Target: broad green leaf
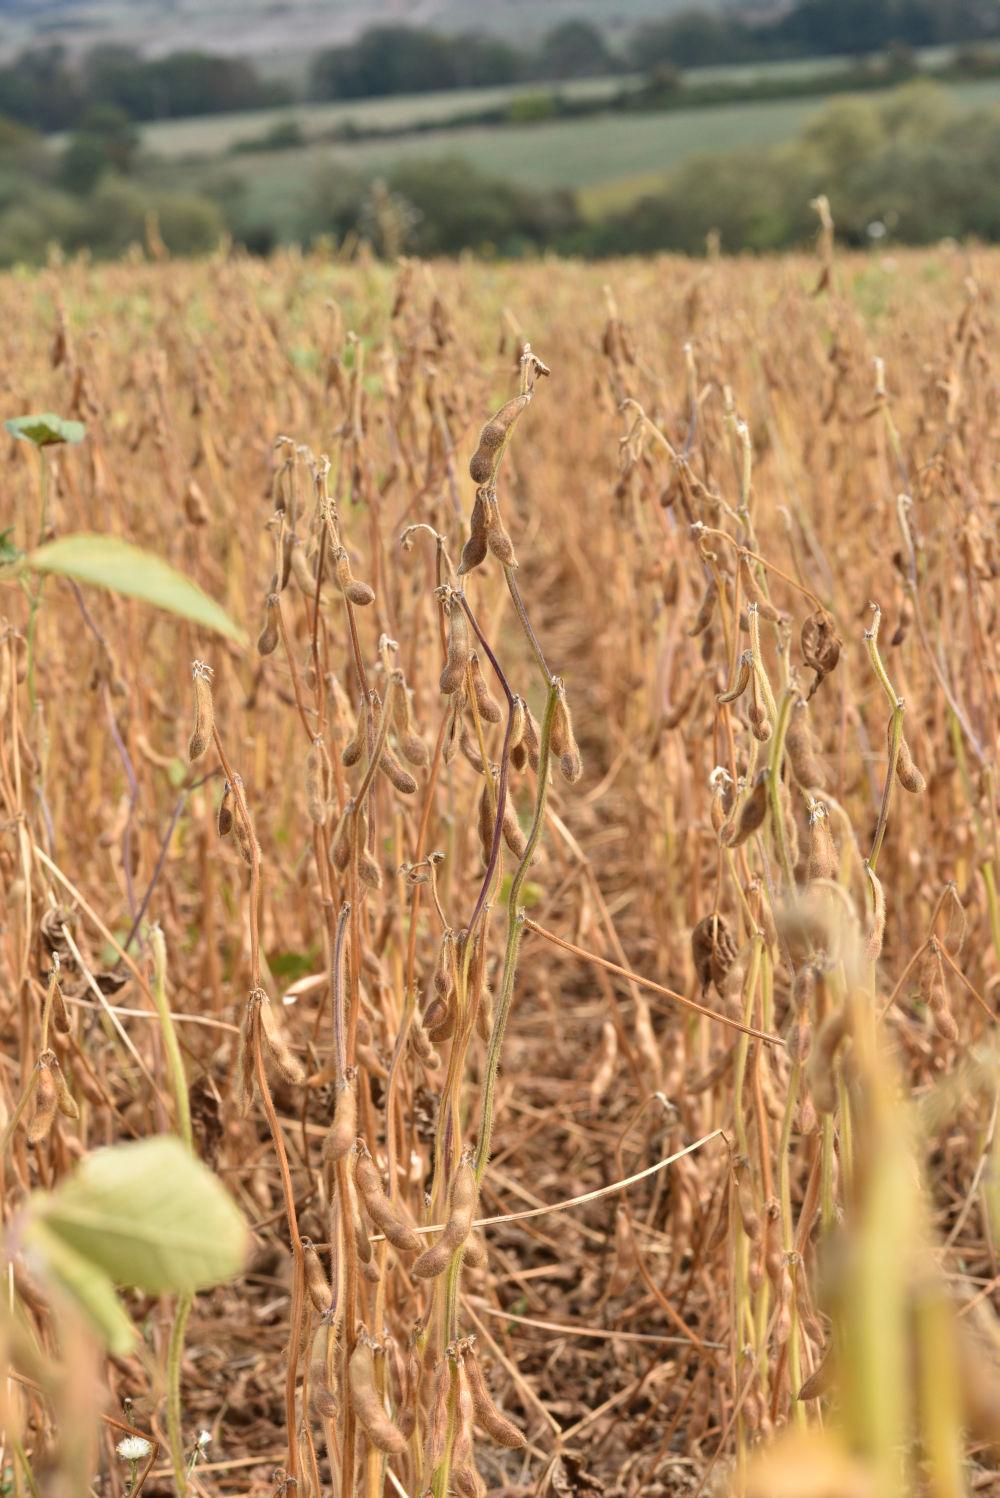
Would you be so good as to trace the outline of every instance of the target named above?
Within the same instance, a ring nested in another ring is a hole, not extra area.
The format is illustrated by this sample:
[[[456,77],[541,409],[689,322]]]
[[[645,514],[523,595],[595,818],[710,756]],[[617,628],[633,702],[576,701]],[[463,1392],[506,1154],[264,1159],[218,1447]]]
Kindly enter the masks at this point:
[[[17,438],[28,440],[38,447],[66,443],[80,443],[86,435],[86,428],[83,422],[63,419],[51,412],[46,412],[9,419],[5,423],[6,430]]]
[[[173,1136],[161,1137],[99,1149],[86,1157],[70,1177],[49,1195],[34,1198],[33,1214],[51,1235],[92,1263],[116,1284],[133,1286],[153,1294],[193,1292],[229,1280],[241,1270],[248,1244],[248,1232],[242,1214],[216,1177]]]
[[[120,1301],[107,1274],[85,1256],[80,1254],[47,1228],[44,1222],[31,1218],[25,1234],[25,1245],[30,1255],[40,1260],[45,1274],[70,1296],[97,1333],[115,1354],[124,1355],[132,1351],[137,1338],[136,1330]]]
[[[195,584],[159,557],[117,537],[80,533],[60,538],[36,549],[25,557],[25,565],[35,571],[58,574],[107,588],[112,591],[150,603],[241,642],[245,639],[243,632],[229,617],[221,607]]]

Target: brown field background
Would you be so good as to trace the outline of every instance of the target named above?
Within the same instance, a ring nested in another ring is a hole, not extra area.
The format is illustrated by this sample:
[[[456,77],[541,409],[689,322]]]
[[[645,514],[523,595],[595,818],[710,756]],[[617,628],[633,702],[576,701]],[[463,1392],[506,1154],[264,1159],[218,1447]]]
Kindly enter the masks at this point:
[[[214,717],[227,758],[242,776],[261,851],[261,983],[274,999],[314,975],[279,1020],[307,1081],[271,1077],[301,1235],[326,1246],[347,1198],[320,1159],[333,1105],[329,943],[343,899],[354,889],[347,1003],[357,1018],[359,1128],[382,1169],[393,1137],[393,1196],[410,1223],[426,1223],[436,1109],[456,1040],[427,1063],[405,1036],[386,1092],[410,979],[428,1004],[442,930],[428,890],[397,871],[435,849],[441,910],[456,931],[470,919],[484,874],[476,823],[483,779],[462,749],[444,763],[440,578],[433,537],[408,525],[433,526],[457,566],[476,489],[467,471],[481,425],[516,390],[522,339],[551,367],[516,426],[496,486],[525,607],[549,668],[564,680],[585,768],[577,784],[553,775],[538,848],[521,895],[530,919],[591,957],[525,930],[499,1076],[495,1134],[476,1215],[497,1218],[609,1188],[708,1135],[702,1148],[634,1185],[533,1218],[482,1228],[489,1267],[462,1270],[456,1310],[497,1402],[528,1442],[504,1451],[479,1431],[468,1459],[491,1494],[874,1493],[991,1491],[998,1424],[992,1136],[998,1097],[993,1039],[1000,957],[995,760],[998,728],[996,253],[945,248],[884,259],[842,256],[819,291],[817,259],[385,266],[301,258],[61,267],[3,281],[2,415],[49,409],[87,422],[87,442],[49,457],[53,532],[109,531],[162,555],[222,603],[251,639],[246,649],[135,602],[49,579],[38,620],[36,714],[23,681],[25,599],[5,583],[0,785],[2,1088],[9,1116],[35,1065],[52,933],[67,920],[81,959],[61,951],[73,1026],[59,1053],[82,1113],[33,1146],[17,1131],[4,1166],[7,1223],[28,1188],[51,1185],[89,1148],[174,1127],[163,1044],[149,997],[150,951],[137,937],[132,975],[92,915],[122,944],[151,884],[147,916],[162,928],[199,1149],[255,1227],[246,1274],[194,1303],[182,1372],[183,1429],[214,1436],[191,1490],[215,1495],[275,1492],[275,1469],[297,1470],[298,1492],[421,1493],[434,1486],[432,1399],[449,1338],[441,1286],[382,1244],[380,1285],[341,1276],[330,1331],[300,1294],[274,1144],[259,1094],[241,1111],[238,1052],[251,982],[247,866],[214,826],[223,780],[215,750],[189,767],[192,659],[214,668]],[[307,812],[307,757],[314,732],[336,757],[359,705],[352,624],[371,685],[385,695],[379,636],[392,639],[431,758],[412,796],[375,777],[370,840],[382,887],[368,890],[328,861],[341,809],[365,769],[336,767],[324,826]],[[788,755],[778,761],[782,818],[727,847],[740,807],[713,795],[712,771],[759,772],[774,747],[749,731],[748,696],[719,705],[746,649],[747,589],[761,600],[761,657],[777,707],[812,686],[799,631],[821,604],[843,647],[807,709],[822,783],[802,787]],[[327,571],[318,616],[295,574],[280,597],[287,646],[262,659],[254,648],[274,567],[276,500],[314,563],[318,539],[310,461],[278,436],[330,457],[329,492],[355,577],[373,585],[375,604],[351,609]],[[164,1375],[173,1303],[125,1295],[143,1350],[101,1363],[107,1408],[164,1437]],[[469,604],[513,687],[542,721],[547,692],[494,555],[463,580]],[[924,790],[893,789],[877,872],[886,900],[881,955],[865,870],[886,779],[889,704],[865,648],[873,601],[881,607],[880,649]],[[376,1361],[388,1411],[415,1420],[405,1453],[384,1459],[354,1422],[344,1368],[361,1326],[393,1344]],[[59,1403],[24,1392],[10,1396],[42,1492],[68,1492]],[[35,453],[10,442],[3,509],[19,547],[34,545],[39,505]],[[445,1152],[479,1137],[486,1049],[479,1024],[460,1069]],[[692,959],[691,930],[716,911],[732,936],[729,971],[704,991]],[[596,956],[794,1045],[764,1044],[594,963]],[[486,977],[497,1004],[508,914],[500,886],[488,920]],[[24,1301],[33,1336],[58,1361],[62,1322],[41,1292]],[[112,1029],[86,976],[114,969],[129,980],[110,995],[135,1052]],[[745,423],[752,452],[751,541],[738,520],[742,450],[732,415]],[[96,1492],[122,1494],[126,1475],[106,1431],[95,1467]],[[840,1356],[822,1401],[795,1398],[833,1342]],[[537,778],[529,768],[509,780],[523,833],[530,828]],[[351,722],[310,672],[314,628],[320,660],[349,700]],[[706,631],[691,634],[712,577],[723,584]],[[144,1490],[172,1491],[165,1447]],[[428,1322],[426,1350],[407,1358],[416,1318]],[[504,726],[484,725],[490,759],[500,759]],[[287,1429],[286,1371],[292,1349],[294,1430]],[[736,572],[738,543],[766,560]],[[357,1433],[357,1476],[340,1465]]]

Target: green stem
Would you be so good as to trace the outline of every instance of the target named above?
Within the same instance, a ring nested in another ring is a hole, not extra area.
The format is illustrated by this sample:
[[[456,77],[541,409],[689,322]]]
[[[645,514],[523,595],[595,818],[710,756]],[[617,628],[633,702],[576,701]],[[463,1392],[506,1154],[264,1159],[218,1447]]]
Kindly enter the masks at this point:
[[[194,1147],[187,1082],[181,1053],[166,994],[166,947],[162,931],[157,925],[150,933],[154,964],[153,996],[162,1032],[176,1111],[178,1133],[192,1155]],[[185,1461],[181,1404],[181,1369],[186,1328],[194,1297],[189,1291],[178,1298],[168,1349],[167,1370],[167,1429],[176,1491],[180,1498],[184,1498],[188,1487],[188,1475]]]
[[[154,960],[153,996],[162,1031],[177,1117],[177,1131],[188,1149],[194,1154],[194,1147],[187,1082],[181,1053],[166,994],[166,949],[162,930],[157,926],[152,929],[150,936]]]
[[[768,787],[775,841],[783,876],[789,890],[794,889],[794,876],[791,865],[780,795],[782,762],[785,742],[794,695],[790,690],[785,690],[777,716],[769,765],[769,782]]]
[[[39,577],[36,589],[30,597],[29,614],[26,641],[27,669],[27,683],[30,708],[33,714],[36,703],[35,684],[35,644],[37,621],[45,579],[44,574]],[[41,545],[44,541],[47,524],[48,496],[48,473],[44,450],[41,446],[38,450],[40,470],[40,506],[37,544]]]
[[[534,818],[522,858],[513,875],[508,900],[508,926],[502,984],[489,1043],[483,1090],[482,1118],[475,1167],[477,1183],[481,1182],[489,1158],[494,1119],[496,1084],[506,1025],[512,1002],[519,947],[524,925],[524,911],[518,907],[518,897],[540,837],[545,815],[549,772],[551,731],[559,690],[553,685],[549,689],[540,742],[537,797]]]
[[[181,1405],[181,1369],[187,1321],[195,1298],[190,1291],[178,1298],[168,1351],[167,1370],[167,1430],[176,1490],[180,1498],[187,1492],[188,1469],[185,1462]]]

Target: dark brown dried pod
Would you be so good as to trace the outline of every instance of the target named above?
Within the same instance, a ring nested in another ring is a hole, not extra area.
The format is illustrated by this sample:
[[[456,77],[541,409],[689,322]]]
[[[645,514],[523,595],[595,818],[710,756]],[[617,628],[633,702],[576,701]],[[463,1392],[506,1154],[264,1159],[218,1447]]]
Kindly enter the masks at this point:
[[[691,934],[692,955],[696,973],[704,992],[713,982],[719,990],[737,956],[735,941],[723,916],[716,913],[702,918],[694,927]]]
[[[526,713],[524,701],[520,696],[515,694],[511,711],[511,719],[509,741],[509,747],[512,752],[522,745],[526,724]]]
[[[488,723],[495,724],[501,722],[503,715],[502,709],[491,695],[483,676],[477,652],[473,650],[470,655],[469,660],[471,671],[473,692],[476,706],[481,718]]]
[[[696,637],[704,632],[708,627],[714,614],[717,598],[717,586],[714,576],[708,581],[695,618],[687,632],[690,637]]]
[[[517,567],[516,556],[511,538],[503,524],[495,497],[491,495],[486,502],[486,539],[488,550],[506,567]]]
[[[70,1091],[59,1062],[53,1053],[51,1067],[57,1090],[57,1103],[58,1111],[65,1117],[72,1121],[77,1121],[80,1116],[78,1106]]]
[[[832,673],[838,663],[842,642],[837,632],[834,619],[827,610],[820,608],[808,616],[802,626],[800,641],[804,662],[817,674],[808,694],[808,700],[812,697],[825,677]]]
[[[469,469],[470,475],[477,485],[486,485],[492,476],[494,465],[494,457],[491,452],[478,448],[470,460]]]
[[[511,796],[509,792],[505,798],[504,813],[502,827],[502,835],[511,853],[519,860],[523,857],[526,847],[526,840],[519,824]]]
[[[519,747],[523,747],[526,753],[528,762],[533,770],[538,771],[540,763],[540,729],[537,720],[525,704],[525,720],[522,740]]]
[[[470,534],[464,545],[457,574],[463,576],[472,571],[485,560],[487,553],[486,509],[481,492],[477,492],[470,521]]]
[[[768,806],[768,770],[761,770],[750,794],[740,805],[735,818],[731,817],[724,825],[719,838],[724,846],[735,847],[742,845],[748,838],[762,826],[767,814]]]
[[[403,766],[390,747],[386,744],[383,748],[379,763],[379,768],[386,776],[397,791],[404,795],[414,795],[418,788],[416,780]]]
[[[816,754],[809,722],[807,705],[804,699],[796,699],[789,716],[785,746],[795,779],[803,790],[814,793],[823,788],[825,781],[825,774]]]
[[[51,1016],[52,1022],[57,1032],[62,1035],[69,1035],[71,1027],[69,1018],[57,971],[54,971],[51,978]]]
[[[462,752],[477,774],[485,775],[485,764],[478,746],[463,719],[459,743]]]
[[[482,429],[476,451],[470,461],[470,475],[479,486],[490,482],[495,474],[503,444],[510,430],[531,399],[530,394],[526,393],[510,399]]]
[[[408,762],[417,767],[423,767],[428,764],[430,756],[427,746],[416,730],[412,715],[410,696],[400,671],[393,697],[393,721],[401,753]]]
[[[272,592],[267,595],[265,602],[265,621],[257,641],[257,650],[259,655],[263,657],[273,653],[277,646],[279,638],[279,632],[278,611],[280,606],[278,593]]]
[[[227,779],[223,786],[223,793],[220,802],[217,815],[217,829],[219,837],[225,837],[232,831],[233,823],[233,798],[232,787]]]
[[[367,741],[367,716],[365,700],[362,696],[358,711],[353,735],[344,746],[341,753],[341,761],[345,767],[350,768],[359,762],[365,750]]]
[[[239,852],[247,866],[252,868],[255,854],[259,862],[261,856],[260,847],[256,840],[253,830],[240,810],[239,803],[234,801],[233,828]],[[245,802],[245,792],[242,778],[234,771],[234,782]]]
[[[355,804],[353,800],[347,802],[331,842],[330,858],[340,873],[347,869],[351,855]]]
[[[447,637],[447,658],[440,677],[440,691],[449,695],[463,687],[470,650],[468,622],[461,604],[454,597],[449,600],[447,607],[448,626]]]
[[[477,827],[484,864],[488,864],[492,848],[495,820],[493,802],[496,792],[494,787],[491,793],[491,780],[485,777],[478,804],[477,819]]]

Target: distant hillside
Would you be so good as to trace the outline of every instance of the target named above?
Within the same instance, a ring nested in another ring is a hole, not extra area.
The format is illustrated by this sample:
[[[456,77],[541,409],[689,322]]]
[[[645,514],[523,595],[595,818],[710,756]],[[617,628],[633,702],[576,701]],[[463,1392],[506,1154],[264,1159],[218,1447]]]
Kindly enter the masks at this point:
[[[110,41],[135,46],[151,56],[183,47],[251,57],[264,69],[277,72],[290,65],[304,66],[313,51],[352,40],[366,27],[381,22],[405,23],[455,34],[465,30],[491,31],[519,42],[530,41],[562,21],[582,17],[601,27],[611,41],[626,37],[635,26],[652,18],[663,18],[691,6],[689,0],[520,0],[401,0],[0,0],[0,53],[7,56],[30,44],[56,40],[75,50]],[[773,15],[788,7],[770,0],[698,0],[702,8],[722,8],[743,14]]]

